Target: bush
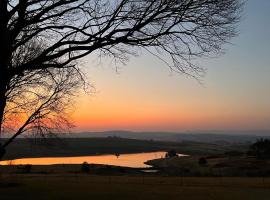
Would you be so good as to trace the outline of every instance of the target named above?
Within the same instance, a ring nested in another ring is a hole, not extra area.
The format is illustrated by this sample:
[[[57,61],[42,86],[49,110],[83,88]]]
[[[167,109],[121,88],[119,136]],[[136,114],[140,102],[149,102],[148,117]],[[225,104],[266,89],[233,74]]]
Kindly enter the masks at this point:
[[[178,156],[175,150],[171,150],[167,152],[165,156],[166,158],[177,157]]]
[[[249,147],[248,155],[250,155],[254,156],[258,159],[269,159],[270,157],[270,140],[268,139],[264,139],[262,138],[258,140],[253,144]]]
[[[90,165],[86,162],[84,162],[81,167],[82,172],[87,173],[89,173],[90,169]]]

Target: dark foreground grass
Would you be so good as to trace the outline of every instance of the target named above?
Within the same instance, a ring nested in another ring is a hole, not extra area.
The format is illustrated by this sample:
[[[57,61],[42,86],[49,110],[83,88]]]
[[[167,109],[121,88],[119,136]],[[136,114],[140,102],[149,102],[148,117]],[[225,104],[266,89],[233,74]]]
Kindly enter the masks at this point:
[[[29,200],[44,200],[42,199],[58,200],[62,199],[67,200],[80,199],[107,200],[145,200],[143,199],[152,200],[210,200],[270,200],[270,179],[256,178],[201,178],[161,177],[123,176],[101,176],[79,175],[14,175],[12,176],[2,176],[0,179],[0,200],[18,199]]]

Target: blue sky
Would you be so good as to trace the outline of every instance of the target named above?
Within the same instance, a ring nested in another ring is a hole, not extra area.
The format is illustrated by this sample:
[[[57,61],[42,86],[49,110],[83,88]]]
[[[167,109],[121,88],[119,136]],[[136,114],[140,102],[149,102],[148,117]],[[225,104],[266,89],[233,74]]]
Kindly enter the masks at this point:
[[[221,130],[232,129],[270,129],[270,28],[270,0],[249,0],[245,6],[242,19],[238,27],[239,36],[231,40],[232,44],[225,46],[225,54],[217,58],[209,59],[202,59],[195,61],[201,66],[207,68],[207,73],[203,80],[203,86],[191,78],[172,73],[163,63],[147,53],[142,52],[139,57],[134,57],[124,66],[118,66],[117,73],[114,65],[104,61],[101,66],[93,55],[88,57],[85,61],[87,75],[98,91],[93,96],[81,95],[77,103],[77,111],[73,114],[79,130],[103,130],[114,129],[145,130],[149,131],[160,130],[172,131],[217,129]]]

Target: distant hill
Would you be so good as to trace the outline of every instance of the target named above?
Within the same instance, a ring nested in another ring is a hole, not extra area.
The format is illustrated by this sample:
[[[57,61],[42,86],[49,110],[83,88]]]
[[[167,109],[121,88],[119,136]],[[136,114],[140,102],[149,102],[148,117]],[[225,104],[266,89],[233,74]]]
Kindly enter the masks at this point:
[[[181,132],[177,133],[171,132],[137,132],[118,130],[113,131],[95,132],[84,132],[76,133],[65,135],[62,137],[73,138],[84,138],[107,137],[119,137],[124,138],[144,140],[165,141],[179,142],[186,141],[200,142],[211,143],[242,143],[253,142],[262,137],[266,138],[270,138],[270,130],[243,131],[209,131],[187,132]]]

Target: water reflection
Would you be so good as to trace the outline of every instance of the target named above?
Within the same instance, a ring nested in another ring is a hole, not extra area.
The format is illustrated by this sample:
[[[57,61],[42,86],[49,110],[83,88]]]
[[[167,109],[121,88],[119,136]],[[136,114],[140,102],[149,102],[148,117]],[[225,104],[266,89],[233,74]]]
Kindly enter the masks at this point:
[[[133,167],[150,167],[143,162],[154,159],[162,158],[165,156],[166,152],[152,152],[148,153],[125,154],[118,155],[120,154],[90,156],[66,157],[57,157],[35,158],[27,158],[11,160],[3,161],[0,162],[1,165],[23,165],[28,164],[37,165],[41,165],[64,164],[81,164],[84,162],[86,162],[90,164],[103,164],[120,166]]]

